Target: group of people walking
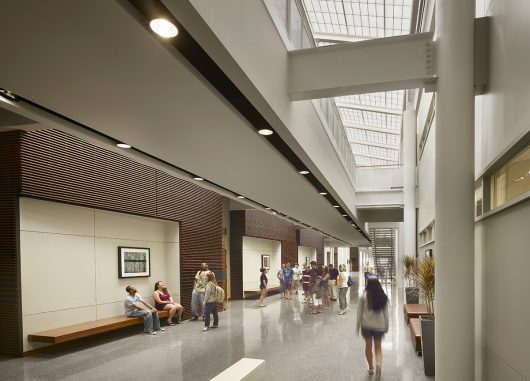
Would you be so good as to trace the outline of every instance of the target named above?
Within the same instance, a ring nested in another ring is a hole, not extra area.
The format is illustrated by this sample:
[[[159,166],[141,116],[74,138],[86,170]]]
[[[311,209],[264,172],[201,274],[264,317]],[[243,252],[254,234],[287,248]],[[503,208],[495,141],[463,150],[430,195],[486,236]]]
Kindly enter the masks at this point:
[[[280,284],[281,299],[290,300],[294,292],[298,296],[300,283],[304,293],[304,303],[308,303],[312,308],[312,314],[321,313],[321,309],[328,310],[332,301],[339,300],[339,315],[346,315],[347,307],[346,295],[350,285],[348,272],[343,264],[336,268],[332,265],[322,266],[313,261],[302,269],[296,263],[293,268],[289,263],[283,264],[277,274]],[[381,340],[389,328],[388,307],[388,298],[377,278],[367,277],[365,290],[359,298],[358,305],[356,330],[357,334],[361,333],[365,341],[365,354],[368,365],[368,374],[381,373],[382,358]],[[168,325],[181,324],[184,308],[174,300],[166,286],[161,280],[154,284],[153,298],[155,302],[154,307],[142,298],[134,286],[126,286],[127,296],[124,304],[126,315],[144,318],[144,333],[153,335],[166,330],[160,326],[158,311],[168,311]],[[192,321],[197,321],[202,315],[204,323],[203,331],[218,327],[219,320],[215,295],[217,285],[214,273],[208,269],[208,264],[203,263],[195,276],[192,298]],[[260,296],[259,307],[265,307],[264,300],[267,295],[268,284],[267,269],[262,267],[260,279]],[[210,315],[213,315],[213,325],[210,326]]]

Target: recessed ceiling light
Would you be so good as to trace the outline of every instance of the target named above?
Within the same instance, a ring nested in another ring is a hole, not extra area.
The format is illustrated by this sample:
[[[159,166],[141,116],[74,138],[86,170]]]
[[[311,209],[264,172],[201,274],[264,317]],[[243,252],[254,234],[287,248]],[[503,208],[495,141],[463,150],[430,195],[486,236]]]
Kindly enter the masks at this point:
[[[270,129],[261,129],[257,132],[260,134],[266,136],[272,135],[273,133],[274,132]]]
[[[302,170],[298,172],[301,174],[304,175],[310,174],[308,173],[310,172],[306,170]]]
[[[272,211],[272,214],[274,215],[278,214],[274,211]]]
[[[347,214],[342,214],[343,217],[347,217]]]
[[[193,179],[199,181],[203,181],[204,179],[200,177],[193,177]]]
[[[320,195],[327,195],[327,193],[325,192],[320,192]]]
[[[271,208],[269,207],[264,208],[267,210],[271,210]]]
[[[130,145],[123,143],[117,143],[117,145],[116,143],[117,147],[125,149],[130,149],[131,147]]]
[[[338,208],[341,206],[337,205],[333,205],[334,208]]]
[[[150,22],[150,28],[157,34],[162,37],[167,38],[171,38],[177,36],[178,32],[177,27],[166,19],[158,18],[160,19],[155,19]]]
[[[242,199],[246,198],[245,197],[241,195],[238,195],[237,198]]]

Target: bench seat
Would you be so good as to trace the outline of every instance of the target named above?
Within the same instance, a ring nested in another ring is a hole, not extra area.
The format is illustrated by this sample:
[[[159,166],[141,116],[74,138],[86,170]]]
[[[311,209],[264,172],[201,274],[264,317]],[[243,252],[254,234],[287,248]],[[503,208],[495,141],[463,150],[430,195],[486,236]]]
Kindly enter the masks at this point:
[[[95,335],[102,333],[119,329],[130,326],[143,324],[143,319],[139,317],[127,317],[124,315],[78,324],[54,329],[28,335],[28,340],[30,341],[57,344],[77,339]],[[159,318],[168,317],[168,311],[159,311]]]
[[[410,331],[410,335],[413,347],[417,354],[419,355],[422,353],[421,334],[421,322],[419,318],[411,318],[409,327]]]
[[[427,306],[424,304],[405,304],[404,307],[404,311],[405,319],[408,325],[410,319],[413,318],[419,318],[420,315],[427,315],[428,311],[427,310]]]

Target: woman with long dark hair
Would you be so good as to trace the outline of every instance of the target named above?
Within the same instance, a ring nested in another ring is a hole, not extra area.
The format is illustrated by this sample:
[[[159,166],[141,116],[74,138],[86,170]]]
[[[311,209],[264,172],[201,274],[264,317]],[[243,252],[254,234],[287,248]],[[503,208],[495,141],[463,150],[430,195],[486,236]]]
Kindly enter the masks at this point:
[[[382,359],[381,342],[384,335],[388,330],[389,325],[388,310],[388,298],[382,288],[378,279],[368,278],[364,294],[359,299],[358,305],[357,326],[357,335],[360,330],[365,340],[365,353],[369,368],[368,369],[368,374],[374,374],[372,347],[372,340],[375,348],[376,373],[380,374],[381,370]]]

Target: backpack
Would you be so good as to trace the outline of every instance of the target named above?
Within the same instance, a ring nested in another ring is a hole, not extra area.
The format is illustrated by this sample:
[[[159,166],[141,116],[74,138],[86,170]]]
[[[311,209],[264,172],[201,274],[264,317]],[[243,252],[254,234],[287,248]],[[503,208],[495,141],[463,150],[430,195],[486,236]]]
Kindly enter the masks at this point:
[[[223,288],[219,286],[215,286],[215,301],[218,303],[223,303],[225,298],[225,293]]]

